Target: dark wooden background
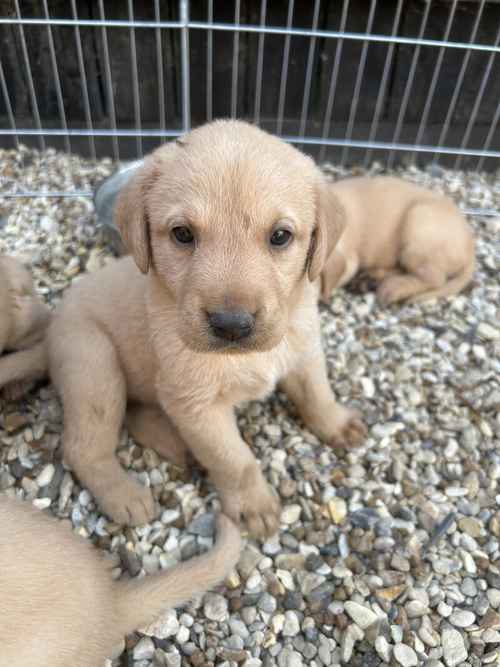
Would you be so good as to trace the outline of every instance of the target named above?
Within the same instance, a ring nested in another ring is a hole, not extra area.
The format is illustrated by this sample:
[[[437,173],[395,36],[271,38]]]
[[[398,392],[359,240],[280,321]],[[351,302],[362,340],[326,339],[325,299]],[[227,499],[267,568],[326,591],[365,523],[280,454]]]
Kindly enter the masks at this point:
[[[43,127],[61,127],[46,26],[24,26],[25,34]],[[4,25],[0,27],[0,53],[18,128],[34,127],[18,26]],[[134,128],[130,42],[129,28],[107,28],[118,128]],[[85,127],[74,28],[54,26],[53,30],[68,126]],[[80,28],[94,128],[110,128],[101,28],[84,27]],[[136,29],[142,128],[160,128],[155,36],[155,29]],[[306,135],[320,137],[337,39],[317,40]],[[374,111],[388,44],[370,44],[352,138],[366,141]],[[310,38],[293,37],[291,44],[283,133],[298,134]],[[415,46],[396,44],[377,140],[391,141]],[[182,127],[179,29],[162,30],[162,36],[167,130]],[[423,143],[436,144],[466,51],[446,48]],[[342,139],[347,125],[362,43],[346,40],[344,45],[329,136]],[[284,42],[284,36],[266,35],[262,88],[261,125],[275,131]],[[226,118],[230,113],[233,33],[213,31],[213,116]],[[447,146],[460,146],[490,53],[473,51],[446,141]],[[422,46],[400,142],[414,143],[439,49]],[[258,34],[240,33],[237,116],[252,119],[255,100]],[[207,30],[190,30],[191,109],[193,126],[206,121],[206,74]],[[500,99],[500,59],[497,55],[469,144],[472,149],[482,146]],[[477,10],[477,2],[461,1],[458,7],[449,40],[468,42]],[[405,0],[397,34],[414,38],[418,33],[425,4],[420,0]],[[493,45],[500,23],[500,3],[487,2],[475,42]],[[433,0],[425,38],[441,40],[450,8],[450,0]],[[368,0],[351,0],[346,31],[365,32],[370,4]],[[390,34],[397,2],[386,0],[378,3],[372,33]],[[318,29],[336,30],[339,26],[342,1],[322,0]],[[285,27],[288,4],[285,0],[268,0],[266,24]],[[312,0],[296,0],[293,27],[310,29],[314,4]],[[258,24],[260,19],[260,0],[241,0],[241,23]],[[105,0],[106,19],[128,19],[126,0]],[[214,21],[233,22],[234,2],[214,0]],[[72,18],[69,0],[48,0],[51,18]],[[79,18],[99,18],[97,0],[77,0]],[[154,2],[135,1],[135,19],[154,20]],[[20,0],[23,17],[42,16],[42,1]],[[162,20],[178,20],[178,2],[160,1]],[[207,3],[203,0],[191,0],[191,19],[202,21],[207,19]],[[120,157],[135,158],[136,139],[120,138]],[[88,141],[83,138],[71,138],[71,148],[79,153],[88,154]],[[110,138],[97,138],[98,155],[112,155]],[[13,0],[0,0],[0,15],[14,17]],[[9,127],[4,100],[0,93],[0,127]],[[364,152],[350,149],[349,158],[353,162],[363,158]],[[145,152],[157,145],[159,139],[143,139]],[[500,151],[500,133],[497,129],[491,149]],[[0,146],[13,146],[12,138],[0,135]],[[63,148],[62,138],[49,138],[47,144]],[[498,160],[488,160],[484,167],[498,168]],[[36,146],[36,138],[22,138],[23,143]],[[326,156],[336,160],[339,150],[330,150]],[[463,161],[473,167],[477,158]]]

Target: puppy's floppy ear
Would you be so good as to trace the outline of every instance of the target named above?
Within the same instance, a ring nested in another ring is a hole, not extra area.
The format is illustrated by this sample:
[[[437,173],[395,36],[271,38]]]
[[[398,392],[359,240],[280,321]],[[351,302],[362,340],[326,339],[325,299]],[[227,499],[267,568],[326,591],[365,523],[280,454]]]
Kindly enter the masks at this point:
[[[150,156],[144,163],[125,186],[118,196],[114,213],[114,220],[120,232],[124,245],[133,257],[136,264],[142,273],[146,274],[150,268],[151,258],[150,233],[146,202],[147,193],[156,177],[155,161]]]
[[[345,212],[339,200],[335,195],[331,186],[325,179],[321,177],[316,190],[316,225],[311,240],[307,265],[309,281],[313,282],[318,278],[326,262],[336,246],[345,227]]]

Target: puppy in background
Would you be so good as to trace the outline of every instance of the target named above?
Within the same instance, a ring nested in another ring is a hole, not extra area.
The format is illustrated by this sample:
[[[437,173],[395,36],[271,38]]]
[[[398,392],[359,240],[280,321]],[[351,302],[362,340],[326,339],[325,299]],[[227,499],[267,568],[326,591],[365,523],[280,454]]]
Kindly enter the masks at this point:
[[[330,188],[344,209],[346,226],[339,242],[330,256],[322,272],[322,301],[328,301],[334,288],[345,285],[360,271],[364,271],[378,282],[377,296],[384,306],[402,300],[412,303],[456,294],[471,281],[475,267],[475,244],[471,229],[454,203],[448,198],[397,178],[382,176],[373,178],[350,178],[333,183]]]
[[[37,296],[31,274],[20,261],[8,256],[1,256],[0,261],[0,356],[0,389],[4,388],[5,397],[14,400],[28,391],[34,381],[46,376],[47,358],[44,338],[50,319],[51,311]]]
[[[242,542],[237,527],[224,515],[219,516],[217,526],[217,543],[208,553],[182,563],[166,572],[136,580],[116,582],[112,580],[110,563],[91,544],[76,536],[65,526],[26,503],[2,495],[0,502],[0,664],[11,667],[101,667],[126,634],[152,623],[161,613],[186,601],[219,583],[237,563]]]

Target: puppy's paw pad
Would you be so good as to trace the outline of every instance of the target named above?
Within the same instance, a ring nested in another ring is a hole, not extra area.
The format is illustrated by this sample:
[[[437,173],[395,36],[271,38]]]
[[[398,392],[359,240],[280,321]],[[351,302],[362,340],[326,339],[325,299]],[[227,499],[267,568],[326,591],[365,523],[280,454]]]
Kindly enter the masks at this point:
[[[156,511],[154,499],[150,490],[138,483],[131,480],[126,483],[121,484],[119,488],[113,488],[105,497],[100,499],[100,504],[103,510],[112,520],[121,525],[139,526],[148,523],[154,519],[156,515]]]

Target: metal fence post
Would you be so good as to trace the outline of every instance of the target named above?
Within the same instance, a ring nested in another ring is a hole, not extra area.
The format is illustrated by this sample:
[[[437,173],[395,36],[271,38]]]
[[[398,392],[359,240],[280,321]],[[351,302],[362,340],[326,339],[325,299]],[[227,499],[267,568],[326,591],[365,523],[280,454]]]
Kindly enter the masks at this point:
[[[190,102],[190,67],[189,44],[189,0],[179,0],[179,9],[180,21],[182,25],[181,30],[181,69],[182,91],[182,107],[183,129],[185,133],[189,132],[191,125]]]

